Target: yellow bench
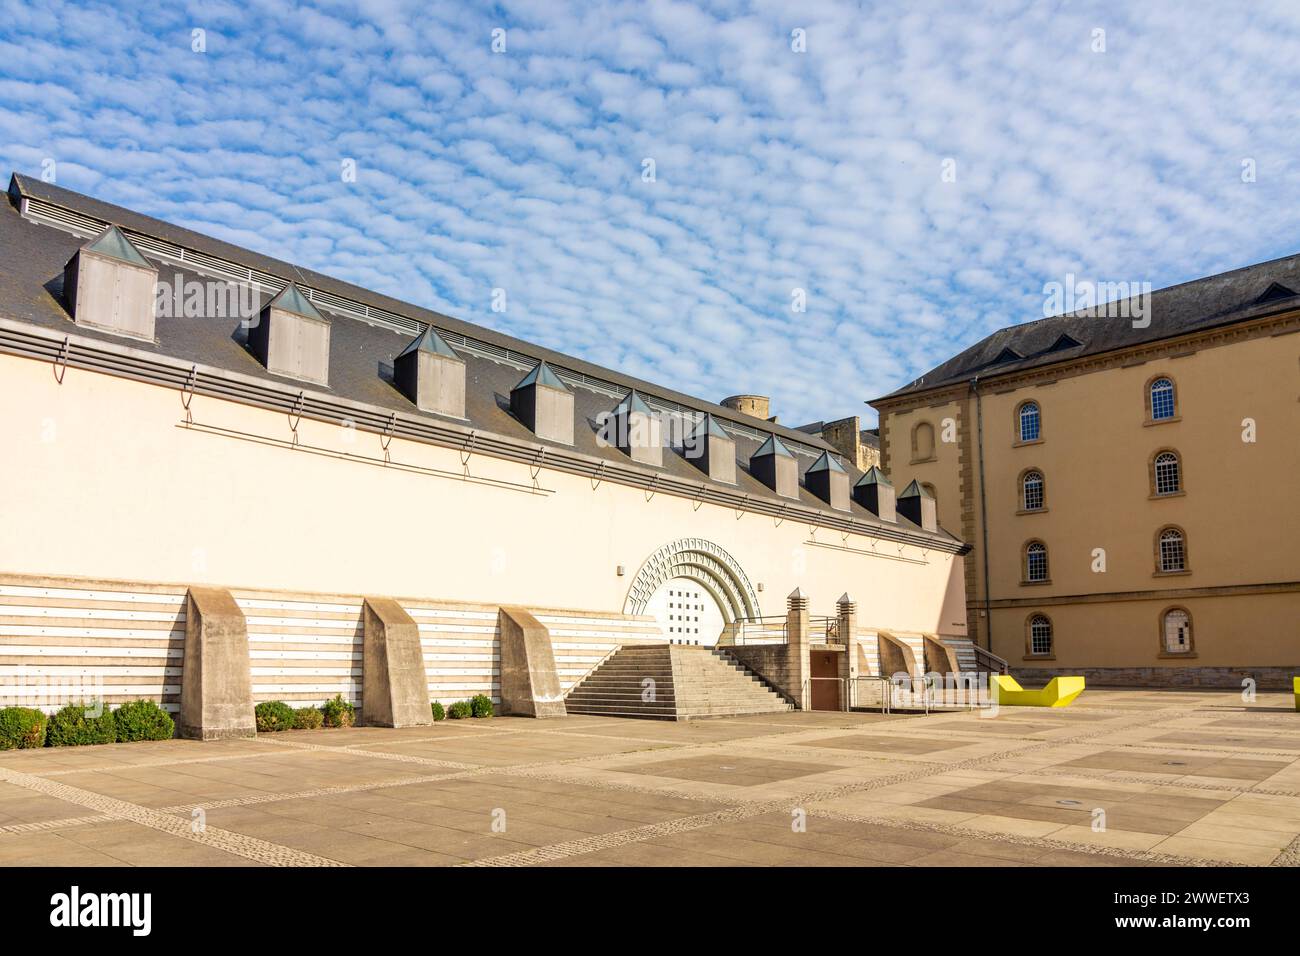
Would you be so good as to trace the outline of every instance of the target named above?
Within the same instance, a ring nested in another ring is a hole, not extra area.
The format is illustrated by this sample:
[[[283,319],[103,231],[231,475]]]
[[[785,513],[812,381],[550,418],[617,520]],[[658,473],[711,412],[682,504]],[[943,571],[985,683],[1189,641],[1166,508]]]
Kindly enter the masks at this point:
[[[1081,676],[1054,677],[1042,690],[1024,690],[1012,676],[993,674],[990,683],[991,695],[995,703],[1013,706],[1065,707],[1073,702],[1084,690],[1086,680]],[[1300,710],[1300,678],[1296,678],[1297,706]]]
[[[1293,688],[1295,707],[1296,711],[1300,713],[1300,677],[1293,677]]]

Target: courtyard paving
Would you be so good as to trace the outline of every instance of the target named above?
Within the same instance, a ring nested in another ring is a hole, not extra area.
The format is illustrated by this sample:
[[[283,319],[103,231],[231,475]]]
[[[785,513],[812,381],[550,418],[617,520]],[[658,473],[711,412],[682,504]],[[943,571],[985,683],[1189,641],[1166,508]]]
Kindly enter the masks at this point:
[[[545,721],[510,718],[450,721],[423,728],[301,731],[219,742],[172,741],[0,753],[0,865],[116,866],[183,865],[829,866],[1300,865],[1300,720],[1289,693],[1264,693],[1248,704],[1234,691],[1089,690],[1072,707],[1056,710],[1005,708],[995,717],[968,712],[919,715],[796,713],[673,723],[577,716]]]

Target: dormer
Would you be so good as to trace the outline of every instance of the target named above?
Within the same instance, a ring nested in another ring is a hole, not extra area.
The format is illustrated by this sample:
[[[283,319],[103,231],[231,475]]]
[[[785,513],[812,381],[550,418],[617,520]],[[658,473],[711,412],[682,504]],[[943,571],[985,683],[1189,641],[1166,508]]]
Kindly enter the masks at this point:
[[[574,396],[546,362],[542,361],[511,390],[510,403],[512,413],[540,439],[570,445],[574,444]]]
[[[897,512],[926,531],[935,532],[937,528],[936,504],[932,495],[914,479],[897,499]]]
[[[860,505],[870,511],[883,521],[896,522],[896,511],[895,490],[888,478],[878,467],[873,465],[853,486],[853,498]]]
[[[730,484],[736,484],[736,448],[734,440],[718,423],[711,414],[706,413],[696,430],[683,445],[683,455],[713,480]]]
[[[465,419],[466,398],[465,394],[466,372],[466,361],[456,354],[431,325],[414,339],[394,360],[394,381],[400,391],[422,411]]]
[[[257,322],[249,330],[248,343],[254,354],[270,372],[322,385],[328,385],[331,325],[294,283],[290,282],[262,308]]]
[[[82,246],[66,264],[64,272],[64,296],[75,323],[79,326],[150,342],[154,340],[155,321],[154,306],[158,271],[116,226],[110,225],[94,239]]]
[[[637,391],[633,389],[629,391],[612,413],[611,422],[615,430],[614,442],[621,451],[637,463],[654,466],[662,466],[662,451],[661,428],[659,417],[651,410]]]
[[[797,464],[792,454],[776,435],[771,435],[750,458],[750,471],[753,476],[780,496],[794,499],[798,499],[798,471]]]
[[[836,510],[848,511],[850,506],[849,476],[837,459],[825,451],[808,470],[805,475],[805,485],[809,491]]]

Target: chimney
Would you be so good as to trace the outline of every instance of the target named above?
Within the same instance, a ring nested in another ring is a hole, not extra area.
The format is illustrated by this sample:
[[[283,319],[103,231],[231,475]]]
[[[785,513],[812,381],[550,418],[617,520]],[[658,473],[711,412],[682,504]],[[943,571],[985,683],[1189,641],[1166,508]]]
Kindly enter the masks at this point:
[[[629,391],[613,412],[611,420],[616,430],[614,442],[621,451],[637,463],[662,467],[662,453],[661,428],[659,418],[646,404],[634,388]]]
[[[465,397],[466,363],[450,347],[431,325],[414,339],[394,360],[394,380],[399,390],[422,411],[465,419]]]
[[[510,403],[512,413],[540,439],[570,445],[574,444],[574,395],[545,361],[542,361],[511,390]]]
[[[849,475],[836,459],[825,452],[808,470],[805,475],[805,484],[808,490],[836,510],[848,511],[850,507]]]
[[[292,281],[261,309],[258,322],[249,329],[248,343],[254,354],[270,372],[322,385],[328,385],[331,325]]]
[[[684,448],[685,456],[710,478],[716,481],[732,484],[736,484],[736,471],[735,442],[716,421],[711,414],[706,413],[704,418]]]
[[[723,407],[763,420],[769,420],[770,406],[770,400],[767,396],[757,395],[743,395],[731,396],[723,399],[720,403]]]
[[[937,530],[936,504],[933,497],[914,479],[897,499],[897,512],[923,529],[932,532]]]
[[[862,506],[883,520],[893,522],[897,520],[896,514],[895,491],[892,484],[880,469],[873,465],[855,484],[853,490],[853,498]]]
[[[79,248],[65,266],[63,291],[76,325],[150,342],[154,341],[155,318],[154,313],[157,270],[116,226],[110,225],[97,237]]]
[[[750,458],[750,471],[753,476],[783,497],[798,499],[798,468],[794,457],[777,436],[771,435]]]

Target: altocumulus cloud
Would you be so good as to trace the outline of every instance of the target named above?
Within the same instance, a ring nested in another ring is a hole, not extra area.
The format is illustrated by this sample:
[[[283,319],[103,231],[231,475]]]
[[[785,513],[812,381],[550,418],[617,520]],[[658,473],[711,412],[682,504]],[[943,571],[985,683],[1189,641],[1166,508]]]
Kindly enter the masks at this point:
[[[157,4],[4,2],[0,21],[0,136],[9,166],[37,175],[52,158],[61,184],[703,396],[770,389],[785,422],[867,413],[861,401],[893,389],[992,328],[1041,316],[1044,284],[1066,275],[1164,284],[1296,251],[1298,125],[1294,121],[1300,17],[1295,4],[1080,3],[873,4],[810,0],[797,4],[572,3],[542,0],[471,8],[459,3]],[[492,312],[492,289],[507,290],[507,311]],[[342,159],[356,160],[356,182],[341,180]],[[806,312],[792,312],[793,289],[806,290]],[[505,30],[505,52],[492,50],[493,30]],[[205,52],[193,52],[193,30],[204,30]]]

